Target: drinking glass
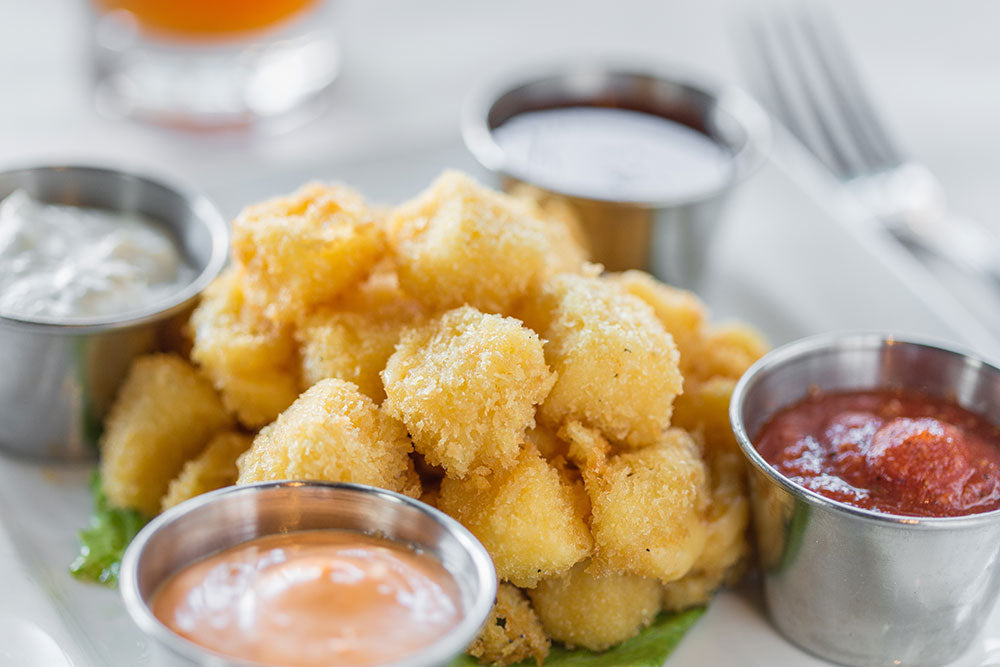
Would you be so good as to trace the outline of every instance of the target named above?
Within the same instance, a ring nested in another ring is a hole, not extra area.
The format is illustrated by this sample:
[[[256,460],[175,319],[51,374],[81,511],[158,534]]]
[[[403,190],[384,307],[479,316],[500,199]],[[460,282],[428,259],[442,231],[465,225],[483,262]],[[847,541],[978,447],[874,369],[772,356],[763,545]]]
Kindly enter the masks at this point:
[[[324,94],[339,71],[339,53],[332,32],[329,3],[318,0],[92,0],[94,24],[92,33],[93,61],[97,100],[100,110],[115,116],[129,116],[164,125],[201,129],[255,126],[267,122],[279,125],[291,125],[317,114],[322,105]]]

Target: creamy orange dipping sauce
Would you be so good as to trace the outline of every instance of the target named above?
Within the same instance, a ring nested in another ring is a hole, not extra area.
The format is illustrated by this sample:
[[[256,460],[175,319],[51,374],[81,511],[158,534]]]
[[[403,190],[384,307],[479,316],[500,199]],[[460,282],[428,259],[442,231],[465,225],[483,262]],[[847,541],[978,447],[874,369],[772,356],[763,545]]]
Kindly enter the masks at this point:
[[[232,657],[280,665],[373,665],[401,659],[436,641],[458,623],[462,612],[458,587],[449,572],[433,557],[416,552],[393,542],[345,531],[317,530],[262,537],[217,553],[174,574],[155,593],[150,604],[153,612],[169,629],[206,648]]]

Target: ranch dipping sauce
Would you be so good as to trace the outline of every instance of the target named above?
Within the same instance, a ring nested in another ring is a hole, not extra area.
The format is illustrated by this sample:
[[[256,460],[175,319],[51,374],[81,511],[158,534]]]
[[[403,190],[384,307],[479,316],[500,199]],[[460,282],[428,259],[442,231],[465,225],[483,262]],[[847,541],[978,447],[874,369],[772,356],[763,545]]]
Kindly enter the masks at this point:
[[[516,114],[493,130],[494,140],[503,150],[507,160],[505,169],[521,179],[563,194],[613,201],[652,202],[693,196],[716,189],[732,177],[732,154],[706,135],[682,124],[651,113],[594,106],[571,106]]]
[[[160,224],[139,214],[39,202],[20,189],[0,201],[0,315],[22,318],[57,318],[69,321],[123,314],[148,306],[171,296],[193,280],[195,272],[184,260],[175,242]]]
[[[205,558],[169,577],[153,595],[150,606],[155,616],[172,631],[208,649],[236,658],[277,665],[374,665],[396,661],[434,643],[459,623],[463,612],[457,583],[437,560],[391,541],[340,530],[311,530],[257,538]]]

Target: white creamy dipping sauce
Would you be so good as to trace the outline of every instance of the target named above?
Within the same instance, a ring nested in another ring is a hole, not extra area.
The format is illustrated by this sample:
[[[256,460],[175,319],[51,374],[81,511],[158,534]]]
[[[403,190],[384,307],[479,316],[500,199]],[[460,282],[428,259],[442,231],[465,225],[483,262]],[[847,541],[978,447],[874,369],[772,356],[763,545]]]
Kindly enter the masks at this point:
[[[144,307],[171,296],[193,280],[196,271],[184,261],[177,245],[162,225],[140,214],[39,202],[23,190],[17,190],[0,202],[0,314],[29,319],[38,317],[74,320],[121,314]]]

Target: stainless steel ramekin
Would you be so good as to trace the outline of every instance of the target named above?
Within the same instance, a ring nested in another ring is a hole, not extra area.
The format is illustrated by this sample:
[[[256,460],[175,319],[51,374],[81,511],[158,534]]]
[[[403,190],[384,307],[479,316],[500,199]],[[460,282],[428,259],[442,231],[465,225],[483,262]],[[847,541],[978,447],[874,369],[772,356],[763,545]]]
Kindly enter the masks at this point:
[[[23,318],[0,315],[0,449],[34,459],[64,460],[93,458],[102,421],[134,357],[154,349],[165,326],[192,307],[197,295],[222,269],[228,253],[228,224],[212,203],[204,197],[146,177],[112,169],[86,166],[45,166],[0,172],[0,199],[20,188],[41,201],[142,213],[166,225],[173,232],[186,260],[197,270],[195,278],[171,297],[120,315],[67,322],[52,318]]]
[[[996,422],[1000,417],[1000,370],[965,352],[921,341],[874,333],[850,333],[818,336],[795,342],[773,351],[751,367],[736,386],[729,409],[733,429],[750,466],[753,516],[764,581],[765,600],[773,623],[791,641],[820,656],[847,665],[939,665],[954,659],[974,640],[995,603],[1000,585],[1000,511],[950,518],[898,516],[860,509],[825,498],[790,481],[765,462],[751,441],[774,412],[804,398],[811,391],[846,391],[893,387],[906,388],[956,400],[961,405]]]
[[[211,554],[261,536],[312,529],[338,529],[379,536],[424,550],[438,559],[457,582],[465,614],[455,628],[420,653],[386,667],[434,667],[444,665],[463,652],[478,633],[493,605],[497,584],[496,573],[489,554],[473,535],[454,519],[421,502],[393,492],[364,485],[311,482],[266,482],[222,489],[191,499],[157,517],[138,534],[124,555],[119,578],[124,604],[133,621],[153,640],[156,665],[184,667],[198,665],[220,667],[256,665],[215,653],[173,633],[150,612],[149,600],[159,585],[174,572]]]
[[[645,269],[673,285],[697,288],[725,201],[732,188],[758,167],[770,143],[770,127],[765,113],[752,99],[734,87],[720,87],[695,76],[644,65],[579,64],[515,74],[477,89],[467,100],[462,113],[462,133],[467,147],[482,165],[500,176],[505,189],[529,181],[510,164],[501,146],[495,141],[492,131],[520,112],[572,106],[616,107],[662,115],[706,134],[731,154],[732,168],[728,179],[711,188],[682,197],[652,201],[615,201],[547,190],[543,183],[529,183],[549,194],[565,198],[578,213],[594,258],[609,270]]]

